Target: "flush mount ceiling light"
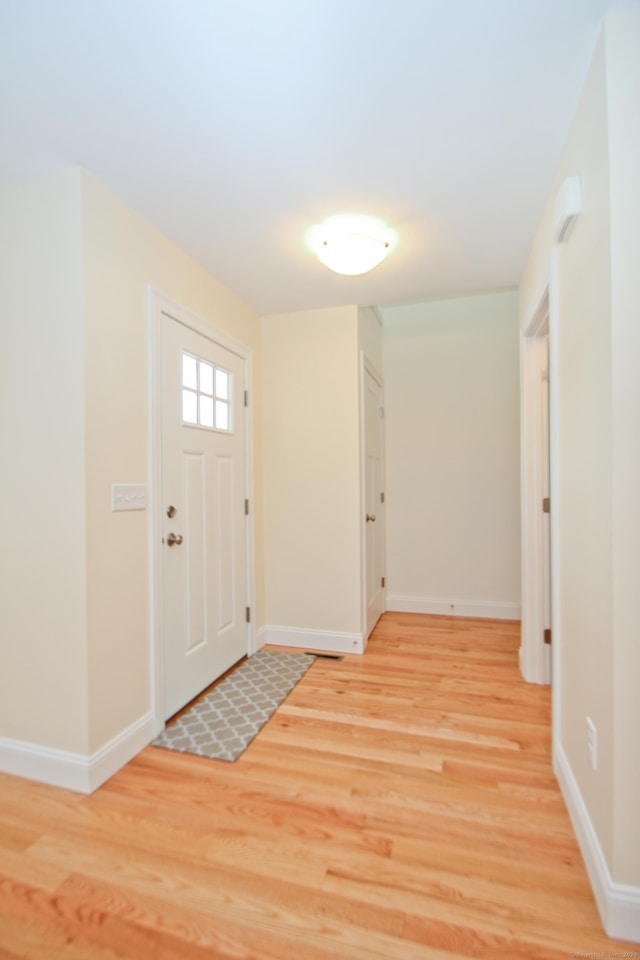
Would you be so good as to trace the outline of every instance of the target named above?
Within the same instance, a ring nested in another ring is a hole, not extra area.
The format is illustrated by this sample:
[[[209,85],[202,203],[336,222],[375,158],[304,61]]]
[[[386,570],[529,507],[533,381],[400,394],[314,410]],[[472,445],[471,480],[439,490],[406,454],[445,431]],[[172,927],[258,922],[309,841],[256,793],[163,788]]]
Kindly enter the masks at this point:
[[[341,215],[329,219],[309,231],[308,242],[310,247],[322,263],[335,272],[350,276],[360,275],[368,272],[378,265],[387,255],[395,239],[395,233],[378,220],[366,217]]]

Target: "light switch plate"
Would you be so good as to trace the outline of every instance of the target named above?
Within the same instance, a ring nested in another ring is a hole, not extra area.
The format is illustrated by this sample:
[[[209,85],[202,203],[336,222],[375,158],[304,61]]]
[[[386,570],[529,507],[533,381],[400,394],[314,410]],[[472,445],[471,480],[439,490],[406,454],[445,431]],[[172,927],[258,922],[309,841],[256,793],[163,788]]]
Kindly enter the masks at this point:
[[[146,489],[144,484],[111,484],[111,507],[112,511],[138,510],[142,510],[146,509]]]

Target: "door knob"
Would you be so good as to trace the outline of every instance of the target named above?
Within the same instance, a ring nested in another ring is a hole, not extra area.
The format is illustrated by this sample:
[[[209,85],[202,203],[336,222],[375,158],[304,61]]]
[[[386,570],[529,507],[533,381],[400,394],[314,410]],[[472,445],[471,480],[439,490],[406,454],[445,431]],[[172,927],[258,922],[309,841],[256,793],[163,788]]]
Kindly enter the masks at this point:
[[[375,514],[366,514],[366,522],[375,522],[376,518]]]
[[[177,535],[173,533],[169,533],[167,537],[167,541],[168,546],[179,545],[183,543],[183,536],[179,534]]]

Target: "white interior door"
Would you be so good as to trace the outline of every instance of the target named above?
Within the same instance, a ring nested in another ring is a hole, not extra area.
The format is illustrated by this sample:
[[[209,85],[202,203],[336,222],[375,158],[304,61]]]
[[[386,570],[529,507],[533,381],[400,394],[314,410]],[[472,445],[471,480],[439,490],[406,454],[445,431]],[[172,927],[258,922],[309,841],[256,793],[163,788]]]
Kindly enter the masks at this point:
[[[542,512],[542,553],[541,562],[544,651],[544,682],[551,683],[551,645],[552,630],[551,562],[550,497],[550,413],[549,380],[549,337],[547,333],[541,340],[543,359],[543,367],[541,381],[541,446],[540,453],[542,490],[543,502],[541,506]]]
[[[365,481],[365,571],[366,629],[368,638],[385,608],[384,559],[385,555],[384,534],[385,507],[384,500],[384,452],[383,385],[365,365],[364,374],[364,429]]]
[[[164,718],[169,718],[247,653],[245,498],[245,418],[244,413],[245,359],[163,313],[161,330],[162,424],[162,585]]]

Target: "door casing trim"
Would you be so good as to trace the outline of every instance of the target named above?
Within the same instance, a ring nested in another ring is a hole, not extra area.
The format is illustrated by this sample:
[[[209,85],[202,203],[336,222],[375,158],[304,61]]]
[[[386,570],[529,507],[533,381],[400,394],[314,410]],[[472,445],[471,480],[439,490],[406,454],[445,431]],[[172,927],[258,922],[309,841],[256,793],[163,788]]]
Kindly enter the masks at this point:
[[[213,324],[204,320],[149,284],[147,288],[147,381],[148,439],[147,460],[148,466],[147,489],[149,593],[150,667],[150,697],[154,739],[165,727],[163,703],[164,676],[162,651],[164,639],[162,633],[162,522],[160,497],[162,486],[161,427],[161,392],[162,386],[160,320],[164,314],[243,359],[245,364],[245,389],[249,390],[253,381],[253,356],[250,348]],[[255,510],[251,509],[245,523],[246,579],[246,604],[254,614],[246,625],[247,655],[252,655],[256,651],[255,612]],[[250,394],[250,404],[244,408],[245,424],[245,461],[244,496],[254,506],[253,433],[252,399]]]
[[[522,644],[520,651],[520,666],[523,677],[529,682],[547,684],[553,679],[554,723],[558,723],[557,700],[559,685],[560,608],[558,538],[558,448],[557,444],[558,392],[557,373],[558,325],[557,262],[553,253],[547,265],[535,298],[523,317],[521,332],[521,472]],[[543,641],[542,600],[544,590],[541,565],[542,547],[541,503],[542,493],[539,452],[541,437],[539,388],[541,336],[546,329],[549,337],[549,460],[551,512],[550,524],[551,604],[551,625],[553,641],[551,648],[551,677]]]

